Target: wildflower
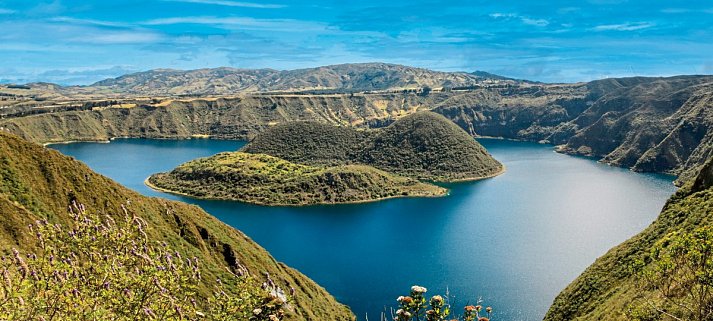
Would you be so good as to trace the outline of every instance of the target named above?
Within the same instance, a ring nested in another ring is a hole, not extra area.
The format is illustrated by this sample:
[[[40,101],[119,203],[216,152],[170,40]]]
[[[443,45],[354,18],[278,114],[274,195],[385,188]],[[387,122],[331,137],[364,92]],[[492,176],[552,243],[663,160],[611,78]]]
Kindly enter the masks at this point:
[[[404,297],[400,297],[401,300],[398,302],[400,302],[404,305],[408,305],[413,303],[414,300],[413,299],[411,296],[406,296]]]
[[[481,317],[477,320],[480,321],[489,321],[489,318],[485,317]]]
[[[272,314],[268,316],[270,321],[278,321],[280,320],[276,315]]]
[[[155,318],[156,316],[154,312],[149,308],[144,308],[144,313],[148,316]]]
[[[435,307],[439,307],[443,305],[444,301],[443,297],[439,295],[435,295],[437,296],[433,296],[430,301],[431,306]]]
[[[413,293],[422,294],[427,292],[427,289],[425,287],[417,286],[419,285],[415,285],[411,287],[412,294]]]
[[[475,308],[476,311],[480,312],[482,308],[482,306],[480,305],[476,305]]]
[[[465,308],[466,313],[467,312],[472,312],[476,310],[476,307],[471,305],[467,306]]]
[[[486,307],[486,311],[487,313],[491,313],[492,311],[492,307]]]
[[[263,312],[262,311],[260,308],[259,308],[257,308],[252,311],[254,315],[258,315]]]

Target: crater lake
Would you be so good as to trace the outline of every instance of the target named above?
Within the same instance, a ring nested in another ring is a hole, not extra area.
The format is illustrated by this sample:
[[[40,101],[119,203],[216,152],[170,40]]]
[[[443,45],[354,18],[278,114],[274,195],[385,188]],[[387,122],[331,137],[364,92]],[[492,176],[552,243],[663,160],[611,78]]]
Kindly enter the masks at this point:
[[[168,171],[181,163],[220,152],[237,150],[246,143],[238,141],[117,139],[109,143],[77,143],[50,145],[50,147],[84,162],[94,170],[144,195],[168,198],[198,205],[224,222],[244,232],[266,249],[277,259],[297,269],[323,286],[341,302],[350,306],[360,320],[379,320],[380,313],[397,305],[396,296],[407,294],[411,285],[427,286],[429,295],[450,293],[456,314],[466,303],[493,306],[495,320],[541,320],[555,296],[596,259],[612,247],[641,231],[654,220],[667,199],[675,190],[672,176],[635,173],[625,169],[607,166],[588,159],[558,154],[548,145],[491,139],[477,139],[508,169],[503,175],[480,181],[443,185],[450,189],[450,195],[439,198],[403,198],[363,204],[299,207],[266,207],[226,201],[208,201],[157,192],[145,186],[143,182],[150,174]]]

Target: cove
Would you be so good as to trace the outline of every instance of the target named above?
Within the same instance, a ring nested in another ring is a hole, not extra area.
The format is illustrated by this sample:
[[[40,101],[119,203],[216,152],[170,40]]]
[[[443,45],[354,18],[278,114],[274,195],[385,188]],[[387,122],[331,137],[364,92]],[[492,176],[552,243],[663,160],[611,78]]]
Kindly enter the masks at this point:
[[[186,161],[241,147],[245,142],[212,140],[165,140],[117,139],[109,143],[77,143],[49,146],[88,164],[92,169],[146,195],[178,200],[198,205],[224,222],[244,232],[268,250],[277,259],[299,270],[323,286],[339,300],[350,306],[360,320],[378,320],[383,308],[396,306],[395,298],[406,293],[411,285],[418,284],[429,288],[429,294],[441,294],[448,290],[456,311],[466,304],[483,300],[483,304],[493,306],[495,320],[541,320],[555,296],[589,265],[609,249],[642,230],[653,221],[667,199],[675,190],[670,176],[638,173],[597,163],[591,160],[554,153],[551,146],[491,139],[478,139],[508,169],[503,175],[482,181],[445,185],[451,189],[450,196],[439,198],[405,198],[362,204],[301,207],[265,207],[225,201],[204,201],[153,191],[142,183],[152,173],[167,171]]]

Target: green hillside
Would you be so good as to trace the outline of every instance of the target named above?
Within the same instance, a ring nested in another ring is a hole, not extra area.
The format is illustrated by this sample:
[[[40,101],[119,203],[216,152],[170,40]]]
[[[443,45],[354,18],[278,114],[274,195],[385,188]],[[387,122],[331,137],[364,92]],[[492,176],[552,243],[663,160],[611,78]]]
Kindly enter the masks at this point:
[[[263,249],[242,233],[226,225],[197,207],[178,202],[146,197],[127,189],[105,177],[93,172],[87,167],[71,158],[5,133],[0,133],[0,217],[0,243],[5,255],[13,247],[23,251],[32,251],[36,243],[32,234],[27,232],[28,225],[40,219],[69,226],[73,221],[67,209],[72,202],[82,203],[94,213],[116,217],[122,213],[122,204],[147,221],[146,234],[150,239],[163,242],[186,257],[196,257],[200,261],[204,281],[198,290],[203,295],[208,295],[216,279],[228,280],[232,274],[228,272],[247,272],[261,282],[269,275],[276,285],[287,293],[294,287],[293,301],[287,318],[293,320],[354,320],[348,308],[337,302],[329,293],[299,272],[276,261]]]
[[[670,198],[657,219],[646,229],[634,237],[615,247],[598,259],[580,276],[558,295],[545,318],[552,321],[567,320],[629,320],[633,318],[626,313],[643,308],[650,308],[647,302],[658,302],[650,288],[641,287],[638,271],[651,265],[651,251],[665,238],[673,232],[689,233],[697,229],[713,227],[713,177],[713,159],[703,167],[699,175]],[[654,314],[651,320],[667,319],[660,314]],[[647,266],[634,268],[637,262],[642,262]]]
[[[258,153],[270,155],[304,165],[365,164],[388,172],[423,180],[442,181],[455,181],[484,178],[496,175],[503,170],[503,166],[493,158],[485,149],[463,130],[443,116],[430,112],[418,112],[399,119],[387,127],[373,130],[361,131],[352,128],[335,126],[311,122],[292,122],[273,127],[260,134],[240,151],[248,153]]]
[[[406,196],[436,196],[446,194],[446,189],[407,178],[393,175],[369,166],[361,165],[345,165],[325,167],[319,167],[295,164],[278,158],[262,154],[251,154],[240,152],[228,152],[188,162],[167,173],[154,174],[148,179],[148,183],[160,189],[202,198],[235,200],[264,205],[299,205],[359,202]]]

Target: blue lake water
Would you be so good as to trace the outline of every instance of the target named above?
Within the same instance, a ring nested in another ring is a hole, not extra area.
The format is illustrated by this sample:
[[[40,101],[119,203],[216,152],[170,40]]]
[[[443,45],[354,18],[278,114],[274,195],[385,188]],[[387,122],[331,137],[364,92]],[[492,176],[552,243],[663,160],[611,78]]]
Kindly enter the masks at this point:
[[[670,176],[634,173],[627,170],[599,164],[591,160],[554,153],[549,145],[486,139],[479,140],[496,158],[507,166],[506,174],[487,180],[447,185],[451,190],[450,195],[442,198],[396,199],[367,204],[301,207],[264,207],[224,201],[204,201],[152,191],[143,184],[145,178],[155,172],[167,171],[185,161],[241,147],[245,143],[237,141],[116,139],[111,143],[78,143],[50,146],[87,164],[93,169],[144,195],[163,197],[196,204],[226,223],[244,232],[268,250],[277,259],[299,270],[323,286],[339,300],[350,306],[361,320],[376,320],[385,306],[394,306],[398,295],[406,294],[412,284],[426,286],[431,294],[450,292],[457,309],[482,298],[484,305],[494,306],[496,320],[541,320],[555,296],[590,264],[610,248],[642,230],[654,219],[667,199],[675,190]]]

